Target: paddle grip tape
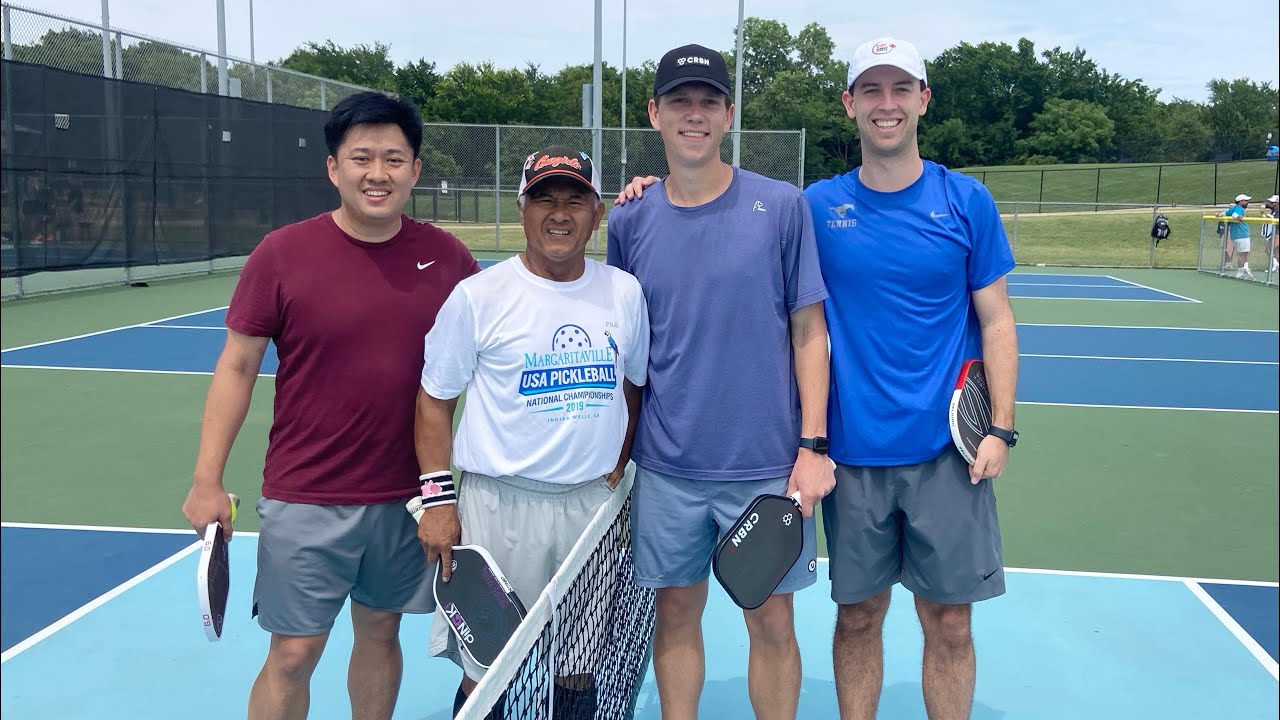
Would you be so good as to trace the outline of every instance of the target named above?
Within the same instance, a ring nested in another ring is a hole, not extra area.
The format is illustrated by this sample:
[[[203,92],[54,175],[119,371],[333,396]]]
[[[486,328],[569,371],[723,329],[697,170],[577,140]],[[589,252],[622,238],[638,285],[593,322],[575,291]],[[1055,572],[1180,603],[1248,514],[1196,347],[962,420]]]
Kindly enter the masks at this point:
[[[426,508],[442,505],[458,503],[452,472],[445,470],[425,473],[419,476],[421,486],[422,500],[421,507]]]

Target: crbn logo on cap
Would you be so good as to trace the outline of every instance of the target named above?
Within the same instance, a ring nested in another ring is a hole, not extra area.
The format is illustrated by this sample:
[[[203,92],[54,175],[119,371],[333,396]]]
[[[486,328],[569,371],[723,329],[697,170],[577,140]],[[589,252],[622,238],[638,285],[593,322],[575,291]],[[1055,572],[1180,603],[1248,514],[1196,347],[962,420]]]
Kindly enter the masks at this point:
[[[710,61],[705,58],[695,56],[691,56],[686,58],[679,58],[676,64],[682,66],[686,64],[696,64],[706,66],[710,66]]]
[[[872,54],[877,55],[882,55],[887,54],[893,50],[896,46],[896,45],[886,42],[878,42],[872,48]]]

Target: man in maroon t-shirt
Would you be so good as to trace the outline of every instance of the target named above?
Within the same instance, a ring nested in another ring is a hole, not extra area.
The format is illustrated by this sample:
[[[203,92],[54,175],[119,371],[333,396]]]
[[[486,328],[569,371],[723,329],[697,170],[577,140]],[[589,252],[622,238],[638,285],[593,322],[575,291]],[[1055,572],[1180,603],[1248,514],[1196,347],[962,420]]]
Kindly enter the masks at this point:
[[[405,501],[420,493],[413,438],[416,389],[421,371],[425,336],[455,284],[480,270],[468,250],[454,236],[401,214],[420,172],[421,121],[413,105],[373,92],[351,96],[336,105],[325,127],[328,175],[342,199],[338,210],[270,232],[247,260],[227,313],[228,338],[208,391],[193,484],[182,510],[199,535],[215,519],[229,528],[230,506],[222,478],[230,449],[244,419],[268,341],[274,341],[279,359],[273,420],[258,511],[261,521],[253,612],[272,637],[267,658],[250,694],[248,717],[305,718],[309,702],[309,682],[339,611],[350,596],[354,641],[348,681],[353,717],[390,718],[398,695],[403,663],[398,637],[401,613],[433,611],[429,572]]]

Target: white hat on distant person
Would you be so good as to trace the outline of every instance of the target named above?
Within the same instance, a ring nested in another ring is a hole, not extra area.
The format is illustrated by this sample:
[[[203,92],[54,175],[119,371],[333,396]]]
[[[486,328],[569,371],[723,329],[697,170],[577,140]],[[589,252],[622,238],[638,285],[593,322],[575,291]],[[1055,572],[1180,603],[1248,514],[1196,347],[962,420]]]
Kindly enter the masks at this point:
[[[1280,195],[1273,195],[1268,198],[1267,202],[1274,204],[1280,202]]]
[[[1235,197],[1235,202],[1238,203],[1244,201],[1251,201],[1252,197],[1242,193]]]
[[[860,75],[871,68],[886,65],[900,68],[917,79],[927,83],[926,67],[923,59],[913,44],[888,37],[882,37],[864,43],[855,50],[849,67],[847,87],[851,87]]]

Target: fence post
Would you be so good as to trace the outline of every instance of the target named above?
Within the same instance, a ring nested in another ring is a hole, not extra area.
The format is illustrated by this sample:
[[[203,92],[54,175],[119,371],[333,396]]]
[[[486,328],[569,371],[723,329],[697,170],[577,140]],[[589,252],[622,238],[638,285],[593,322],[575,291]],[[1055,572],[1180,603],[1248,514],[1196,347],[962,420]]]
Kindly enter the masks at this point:
[[[200,90],[201,94],[207,94],[207,55],[203,51],[200,55]]]
[[[1155,201],[1158,205],[1161,201],[1162,179],[1163,169],[1163,165],[1159,165],[1158,168],[1157,185],[1157,189]]]
[[[1102,168],[1097,168],[1096,171],[1095,196],[1095,213],[1098,212],[1098,204],[1100,197],[1100,183]]]
[[[123,80],[122,45],[122,34],[117,31],[115,38],[115,64],[114,73],[117,80]]]
[[[501,132],[501,126],[495,125],[495,180],[494,184],[495,214],[495,251],[501,251],[501,223],[500,219],[501,211],[501,200],[500,189],[501,183],[500,164],[501,142],[500,138]]]
[[[803,190],[805,186],[804,181],[805,154],[806,144],[806,129],[802,127],[800,130],[799,149],[799,164],[798,187]]]
[[[266,75],[266,103],[273,103],[273,78],[270,66],[267,66],[265,71]]]
[[[1015,264],[1017,261],[1017,251],[1019,222],[1019,209],[1020,207],[1018,203],[1014,203],[1014,229],[1011,249],[1015,258]]]
[[[0,10],[0,15],[2,15],[3,29],[3,59],[8,60],[12,60],[11,22],[11,10],[8,5],[4,5]]]
[[[1044,194],[1044,185],[1045,171],[1042,169],[1040,173],[1039,204],[1037,208],[1038,212],[1043,212]]]
[[[326,90],[326,84],[323,79],[320,82],[320,94],[321,110],[328,110]]]
[[[1150,240],[1149,265],[1150,269],[1155,267],[1155,254],[1157,243],[1157,239],[1153,236]],[[1157,204],[1153,207],[1152,220],[1152,224],[1154,228],[1155,220],[1158,215],[1159,204]]]
[[[1213,198],[1212,203],[1214,206],[1218,205],[1218,163],[1215,162],[1213,166],[1214,167],[1213,184]]]

